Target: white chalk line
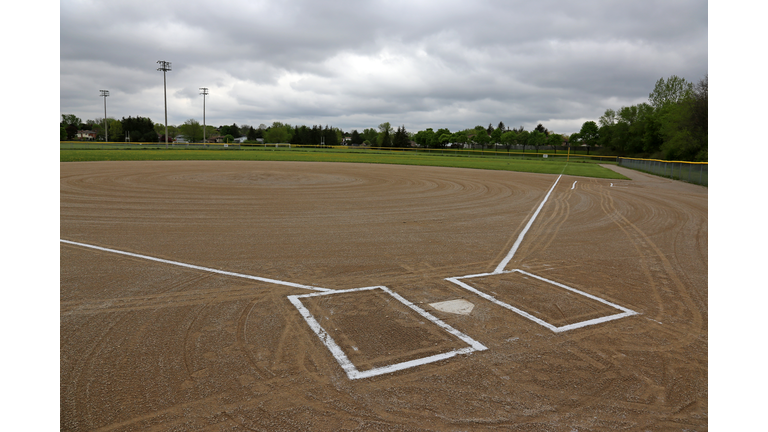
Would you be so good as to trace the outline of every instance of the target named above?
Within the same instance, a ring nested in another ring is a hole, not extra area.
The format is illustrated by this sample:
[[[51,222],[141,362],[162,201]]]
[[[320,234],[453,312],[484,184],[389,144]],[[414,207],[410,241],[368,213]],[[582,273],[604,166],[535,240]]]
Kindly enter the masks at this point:
[[[283,281],[226,271],[174,261],[122,251],[83,243],[60,239],[60,243],[70,244],[103,251],[118,254],[129,256],[162,263],[198,270],[224,275],[242,278],[280,285],[317,291],[334,291],[329,289]]]
[[[365,287],[346,290],[334,290],[238,273],[221,270],[124,251],[68,240],[60,239],[61,243],[79,246],[102,251],[203,271],[275,284],[317,291],[311,294],[287,296],[290,302],[294,305],[310,327],[318,336],[347,374],[350,379],[360,379],[389,373],[443,360],[462,354],[468,354],[475,351],[488,350],[485,346],[420,308],[403,297],[384,286]],[[300,298],[322,295],[368,290],[381,289],[423,317],[469,345],[469,347],[455,350],[448,352],[364,371],[358,371],[343,351],[301,303]]]
[[[443,360],[462,354],[468,354],[475,351],[482,351],[488,349],[484,345],[452,327],[391,290],[384,286],[373,286],[346,290],[298,295],[292,295],[287,297],[299,311],[301,315],[331,353],[351,380],[371,377],[394,372]],[[369,290],[380,289],[431,322],[469,345],[468,347],[417,359],[385,366],[364,371],[359,371],[340,347],[301,302],[301,298]]]
[[[332,354],[350,379],[361,379],[394,372],[443,360],[459,355],[488,349],[484,345],[455,329],[384,286],[365,287],[347,290],[334,290],[225,271],[112,249],[60,239],[64,243],[135,257],[168,264],[219,274],[287,286],[317,291],[311,294],[286,296]],[[333,339],[302,304],[300,298],[373,289],[381,289],[428,320],[469,345],[469,347],[360,372]],[[522,241],[562,176],[562,172],[556,180],[521,233],[510,251],[494,272],[446,279],[492,302],[515,312],[555,332],[560,332],[617,319],[637,313],[594,296],[566,286],[517,269],[505,273],[504,268],[514,256]],[[623,311],[623,313],[599,318],[569,325],[557,327],[478,290],[458,280],[514,272],[515,270],[541,280],[580,294],[611,306]],[[571,189],[575,188],[576,180]]]
[[[445,279],[468,290],[493,303],[512,311],[557,333],[575,329],[606,322],[634,315],[638,315],[639,313],[596,296],[548,279],[533,274],[519,269],[515,269],[510,271],[497,272],[450,278]],[[562,326],[558,327],[517,308],[497,299],[493,296],[477,289],[468,284],[461,281],[461,279],[466,279],[504,274],[513,273],[516,272],[520,273],[567,290],[586,297],[622,311],[621,313],[606,316]]]
[[[514,312],[555,332],[562,332],[591,325],[602,323],[638,314],[634,311],[587,293],[524,271],[519,269],[514,269],[510,271],[503,270],[511,260],[522,242],[525,235],[530,228],[562,176],[561,173],[530,219],[507,255],[496,268],[493,272],[448,278],[444,279],[460,286],[491,302]],[[495,275],[518,272],[581,295],[622,311],[620,313],[558,327],[517,308],[499,300],[489,294],[483,292],[460,280]],[[574,181],[571,190],[573,190],[578,181]]]
[[[516,252],[522,242],[523,238],[530,228],[552,192],[562,176],[562,174],[560,174],[533,215],[526,225],[522,232],[521,232],[513,246],[507,255],[496,268],[494,272],[502,272]]]

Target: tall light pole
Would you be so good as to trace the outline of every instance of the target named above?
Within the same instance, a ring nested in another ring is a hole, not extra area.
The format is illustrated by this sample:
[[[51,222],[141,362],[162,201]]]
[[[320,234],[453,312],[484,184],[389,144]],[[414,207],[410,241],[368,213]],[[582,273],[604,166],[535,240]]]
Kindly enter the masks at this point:
[[[161,66],[156,70],[163,71],[164,81],[164,94],[165,116],[165,132],[166,150],[168,147],[168,137],[167,114],[167,107],[166,84],[166,72],[171,70],[171,63],[166,61],[156,61]]]
[[[203,96],[203,118],[204,122],[203,133],[204,134],[203,141],[204,145],[206,145],[206,131],[205,110],[205,98],[207,94],[208,96],[208,88],[199,88],[201,96],[202,94]]]
[[[100,90],[100,96],[105,98],[104,99],[104,112],[105,114],[104,118],[105,136],[104,138],[106,143],[108,140],[107,119],[106,104],[106,99],[109,95],[109,91],[107,90]]]

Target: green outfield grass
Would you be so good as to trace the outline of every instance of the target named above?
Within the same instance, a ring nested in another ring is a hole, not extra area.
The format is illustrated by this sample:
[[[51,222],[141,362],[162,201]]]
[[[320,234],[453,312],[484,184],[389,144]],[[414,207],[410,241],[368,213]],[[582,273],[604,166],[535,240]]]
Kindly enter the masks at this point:
[[[565,158],[558,157],[530,159],[521,157],[500,156],[479,156],[473,155],[447,156],[434,154],[382,151],[353,151],[314,149],[257,148],[245,150],[220,150],[164,149],[160,150],[142,149],[119,150],[115,149],[95,150],[76,150],[60,149],[60,162],[106,161],[215,160],[252,161],[289,161],[366,163],[435,166],[555,174],[560,174],[611,179],[628,179],[621,175],[598,165],[599,161],[585,160],[571,160],[566,164]]]

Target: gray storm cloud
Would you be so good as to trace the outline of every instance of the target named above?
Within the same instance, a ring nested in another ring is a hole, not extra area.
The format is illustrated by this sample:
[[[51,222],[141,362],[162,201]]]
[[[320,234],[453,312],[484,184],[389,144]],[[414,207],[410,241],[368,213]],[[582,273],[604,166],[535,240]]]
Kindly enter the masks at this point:
[[[159,123],[162,117],[162,73],[157,71],[157,60],[171,61],[174,69],[168,73],[169,122],[175,124],[201,116],[202,101],[197,88],[208,87],[211,92],[206,104],[208,124],[269,124],[273,121],[336,126],[346,130],[374,127],[386,121],[414,132],[429,127],[447,127],[453,131],[501,121],[510,126],[534,127],[539,122],[560,133],[574,133],[585,119],[596,119],[606,110],[645,101],[657,79],[677,75],[696,82],[708,72],[708,3],[697,1],[656,2],[566,1],[522,2],[498,1],[460,2],[428,1],[391,2],[299,1],[160,2],[118,1],[98,3],[63,0],[60,5],[60,111],[88,119],[104,115],[98,89],[110,89],[109,116],[146,116]]]

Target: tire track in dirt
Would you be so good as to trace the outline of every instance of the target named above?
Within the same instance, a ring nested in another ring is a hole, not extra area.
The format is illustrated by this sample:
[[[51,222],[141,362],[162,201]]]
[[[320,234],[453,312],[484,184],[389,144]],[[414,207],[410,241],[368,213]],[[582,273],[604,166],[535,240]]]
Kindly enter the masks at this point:
[[[116,329],[121,327],[131,317],[130,313],[123,315],[118,319],[108,323],[105,329],[103,326],[97,337],[76,360],[71,372],[66,375],[71,376],[69,381],[74,385],[66,392],[74,395],[71,400],[66,398],[74,404],[70,415],[61,417],[62,427],[79,429],[78,425],[82,422],[87,423],[86,429],[93,429],[93,425],[98,423],[94,418],[95,416],[92,410],[95,406],[89,402],[89,380],[92,379],[89,369],[89,365],[98,364],[96,357],[104,348],[109,335]]]
[[[532,227],[534,229],[529,234],[527,243],[524,248],[519,249],[520,253],[516,255],[515,262],[519,264],[528,261],[532,256],[536,256],[539,251],[546,250],[555,238],[557,234],[570,215],[570,206],[568,202],[572,195],[569,190],[565,189],[568,186],[564,183],[554,190],[547,203],[549,207],[547,212],[542,211],[542,213]]]
[[[683,259],[705,260],[707,250],[685,251],[687,246],[705,245],[707,240],[688,241],[686,236],[707,235],[693,220],[678,225],[653,219],[688,217],[688,207],[677,212],[672,195],[650,200],[656,192],[641,185],[611,191],[601,180],[581,180],[571,193],[559,184],[520,248],[527,271],[551,273],[550,278],[627,306],[646,305],[647,315],[556,335],[474,298],[475,308],[470,316],[448,316],[445,321],[491,348],[461,359],[351,382],[284,296],[294,291],[284,287],[253,291],[224,277],[191,279],[169,270],[140,272],[138,264],[114,273],[124,281],[101,287],[85,283],[90,274],[62,259],[62,390],[71,384],[70,366],[86,345],[105,345],[93,359],[121,378],[122,392],[104,392],[112,377],[87,366],[81,371],[91,384],[91,421],[108,430],[230,429],[283,430],[443,430],[500,428],[542,430],[657,429],[674,423],[706,428],[706,327],[651,321],[658,307],[641,266],[656,276],[665,316],[680,320],[693,315],[679,314],[690,305],[676,295],[677,289],[657,252],[663,252],[696,304],[706,312],[706,300],[691,285],[703,279],[689,273]],[[316,285],[338,288],[385,285],[419,305],[466,295],[443,278],[475,273],[489,265],[487,252],[504,248],[494,266],[507,252],[551,183],[551,176],[457,170],[319,165],[279,164],[192,164],[169,163],[150,167],[146,164],[82,164],[84,181],[62,194],[62,237],[181,260],[187,258],[252,274],[268,274],[282,280],[322,281]],[[133,346],[138,340],[144,350],[126,349],[124,356],[145,356],[130,366],[107,349],[111,343]],[[101,301],[112,301],[110,313],[64,315],[65,311],[88,307],[95,311]],[[128,206],[114,199],[114,190],[135,189]],[[682,331],[696,333],[694,345],[674,346]],[[107,322],[133,314],[100,341]],[[71,418],[70,396],[62,391],[62,418]],[[614,283],[628,274],[640,276],[628,289]],[[115,261],[96,255],[91,265],[105,269]],[[659,249],[655,249],[615,212],[637,226]],[[70,168],[62,165],[62,191],[67,187]],[[301,242],[325,242],[314,249]],[[192,374],[189,387],[178,386]]]
[[[640,269],[644,276],[656,305],[659,307],[659,312],[654,316],[657,318],[663,314],[664,308],[664,304],[655,279],[651,273],[646,252],[647,248],[646,239],[640,237],[643,235],[637,230],[628,228],[637,228],[616,210],[609,192],[604,190],[599,190],[600,206],[606,216],[621,230],[632,245],[638,255]],[[647,311],[637,311],[643,313],[647,313]]]
[[[682,299],[685,306],[693,315],[692,327],[695,331],[690,334],[698,333],[701,328],[702,322],[702,317],[693,301],[685,284],[683,284],[673,266],[667,257],[644,231],[617,210],[615,203],[609,192],[605,192],[606,202],[606,212],[611,212],[615,217],[616,222],[628,236],[643,257],[653,255],[661,264],[666,275],[673,283],[673,285],[676,289],[675,296]],[[649,269],[646,272],[658,303],[660,311],[657,317],[661,318],[661,313],[664,309],[664,302],[660,290],[656,285],[655,280]],[[681,344],[687,344],[687,341],[680,341]],[[622,225],[629,227],[626,231]]]

